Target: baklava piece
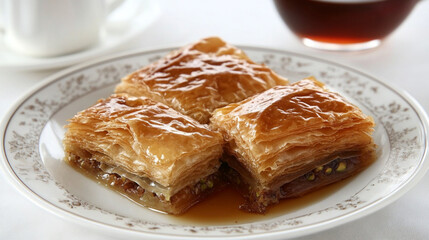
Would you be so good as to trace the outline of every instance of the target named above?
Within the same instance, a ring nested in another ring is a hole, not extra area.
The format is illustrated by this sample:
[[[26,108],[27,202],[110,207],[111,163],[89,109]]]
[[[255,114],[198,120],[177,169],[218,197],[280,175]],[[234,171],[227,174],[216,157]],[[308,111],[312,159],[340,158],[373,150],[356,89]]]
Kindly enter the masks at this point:
[[[220,164],[219,159],[222,153],[222,136],[191,118],[180,113],[163,104],[144,97],[130,97],[126,95],[113,95],[109,98],[99,100],[97,104],[79,113],[69,121],[63,142],[65,150],[65,161],[75,168],[94,178],[100,183],[107,185],[136,202],[149,208],[172,214],[180,214],[222,185],[223,181],[218,171]]]
[[[210,37],[172,52],[163,58],[123,78],[121,82],[116,88],[115,93],[125,93],[136,96],[145,96],[165,104],[184,114],[192,117],[201,123],[208,123],[213,111],[230,103],[238,102],[258,93],[262,92],[276,85],[285,85],[289,82],[264,65],[257,64],[250,60],[243,51],[226,43],[218,37]]]
[[[364,169],[375,159],[375,145],[372,138],[374,123],[372,118],[363,114],[361,110],[336,93],[330,92],[324,85],[313,78],[308,78],[287,86],[278,86],[238,103],[231,104],[214,112],[211,120],[213,127],[220,130],[227,142],[224,159],[231,168],[225,175],[235,184],[247,200],[240,208],[252,212],[263,213],[269,205],[274,204],[283,198],[297,197],[326,185],[353,175]]]

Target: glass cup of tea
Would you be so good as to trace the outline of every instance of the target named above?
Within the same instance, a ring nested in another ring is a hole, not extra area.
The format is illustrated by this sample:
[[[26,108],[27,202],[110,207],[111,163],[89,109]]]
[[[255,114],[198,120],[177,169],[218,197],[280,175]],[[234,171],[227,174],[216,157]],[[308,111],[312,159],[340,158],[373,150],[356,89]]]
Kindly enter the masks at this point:
[[[275,5],[280,15],[286,24],[301,40],[303,44],[309,47],[326,50],[343,51],[352,51],[369,49],[374,48],[380,45],[382,40],[395,30],[409,14],[415,5],[420,0],[274,0]]]

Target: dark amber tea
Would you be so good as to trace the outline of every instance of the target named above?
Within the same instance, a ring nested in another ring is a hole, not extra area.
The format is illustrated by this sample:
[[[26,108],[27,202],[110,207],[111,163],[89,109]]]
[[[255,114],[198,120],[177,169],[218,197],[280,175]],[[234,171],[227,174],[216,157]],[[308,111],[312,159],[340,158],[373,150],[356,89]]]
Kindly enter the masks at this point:
[[[320,43],[323,49],[323,43],[334,44],[330,46],[353,45],[359,44],[366,48],[374,47],[379,44],[380,40],[386,37],[398,27],[411,11],[418,0],[275,0],[275,4],[281,16],[290,29],[301,38],[306,45],[316,44]],[[365,47],[365,43],[370,45]]]

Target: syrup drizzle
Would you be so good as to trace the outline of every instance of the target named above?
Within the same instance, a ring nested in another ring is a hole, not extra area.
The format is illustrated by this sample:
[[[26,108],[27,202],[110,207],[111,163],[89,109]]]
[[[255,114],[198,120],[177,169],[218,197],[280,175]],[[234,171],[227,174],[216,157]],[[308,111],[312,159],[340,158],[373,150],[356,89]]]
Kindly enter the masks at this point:
[[[279,204],[269,207],[267,213],[263,214],[257,214],[245,212],[239,209],[239,205],[244,202],[243,197],[231,187],[227,187],[222,191],[212,195],[203,201],[194,206],[184,214],[177,216],[171,216],[184,223],[198,225],[220,225],[241,224],[264,220],[281,216],[281,215],[288,214],[316,203],[331,195],[346,185],[354,177],[351,177],[323,188],[298,198],[286,199],[281,200]]]

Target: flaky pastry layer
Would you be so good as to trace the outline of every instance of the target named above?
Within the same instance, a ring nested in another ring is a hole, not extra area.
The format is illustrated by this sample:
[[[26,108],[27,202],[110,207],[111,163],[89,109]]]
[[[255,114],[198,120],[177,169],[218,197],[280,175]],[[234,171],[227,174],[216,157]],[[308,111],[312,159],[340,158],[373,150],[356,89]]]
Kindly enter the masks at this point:
[[[210,130],[209,128],[161,103],[156,102],[144,97],[130,97],[126,95],[114,95],[109,98],[99,100],[97,104],[79,113],[69,121],[63,142],[67,161],[77,156],[82,159],[96,160],[105,166],[104,170],[114,173],[128,172],[129,176],[141,178],[143,182],[152,182],[162,188],[166,198],[173,195],[186,186],[194,184],[203,178],[217,171],[220,165],[219,158],[222,153],[222,146],[223,140],[220,134]]]
[[[231,104],[215,111],[211,120],[213,127],[221,131],[228,143],[226,148],[229,153],[234,156],[243,167],[260,186],[266,188],[277,188],[310,171],[317,166],[325,164],[330,160],[330,156],[353,152],[360,152],[369,148],[373,150],[375,146],[371,135],[373,131],[374,123],[371,117],[366,116],[360,109],[346,100],[338,94],[330,91],[321,83],[313,78],[308,78],[287,86],[278,86],[240,102]]]
[[[121,83],[116,88],[115,93],[125,93],[137,96],[145,96],[165,104],[197,120],[201,123],[208,123],[211,116],[212,111],[233,102],[237,102],[268,89],[276,85],[284,85],[289,82],[264,65],[257,64],[250,60],[243,51],[226,43],[218,37],[210,37],[172,52],[165,57],[123,78]]]

